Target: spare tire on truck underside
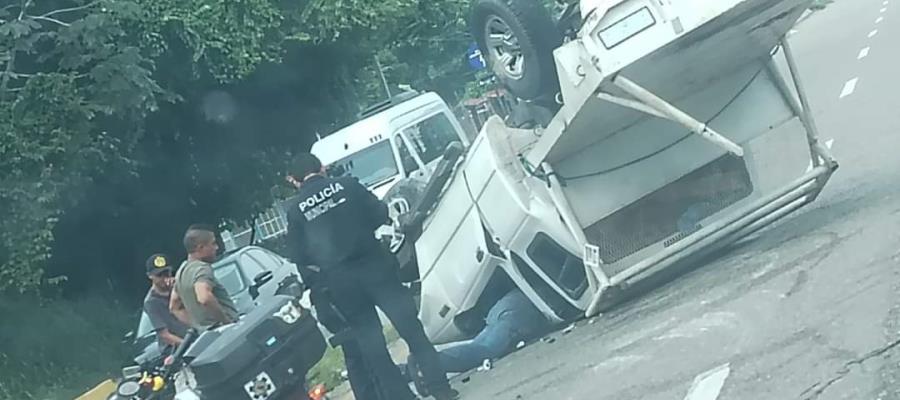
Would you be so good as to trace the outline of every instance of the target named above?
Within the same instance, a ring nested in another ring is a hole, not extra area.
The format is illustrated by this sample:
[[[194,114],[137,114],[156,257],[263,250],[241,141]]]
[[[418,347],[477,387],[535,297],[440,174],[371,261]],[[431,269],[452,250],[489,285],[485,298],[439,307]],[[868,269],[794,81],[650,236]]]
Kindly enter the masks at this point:
[[[516,97],[527,100],[551,97],[558,92],[558,80],[552,51],[561,45],[562,37],[547,9],[542,5],[540,0],[476,0],[473,7],[470,28],[487,64],[501,83]]]

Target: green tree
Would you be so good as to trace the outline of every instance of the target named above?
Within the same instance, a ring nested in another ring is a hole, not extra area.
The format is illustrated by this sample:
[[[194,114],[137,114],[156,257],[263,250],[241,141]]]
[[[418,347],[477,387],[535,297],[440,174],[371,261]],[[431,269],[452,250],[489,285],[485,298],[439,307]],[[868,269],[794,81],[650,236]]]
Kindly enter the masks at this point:
[[[0,290],[34,291],[44,284],[47,276],[70,275],[72,260],[94,264],[118,274],[113,280],[139,278],[138,274],[119,272],[117,264],[134,262],[137,253],[170,241],[185,224],[195,221],[243,220],[271,204],[271,190],[291,152],[308,147],[316,132],[325,134],[352,119],[359,107],[384,96],[381,82],[373,67],[377,54],[393,87],[404,82],[417,88],[437,90],[450,99],[463,93],[464,81],[471,78],[462,58],[469,41],[465,28],[468,2],[460,0],[315,0],[292,2],[269,0],[40,0],[18,0],[0,9],[0,218]],[[127,249],[104,255],[112,243]],[[77,286],[77,276],[68,283]]]
[[[86,180],[91,173],[128,165],[127,154],[139,131],[139,122],[156,108],[157,99],[164,91],[151,79],[152,61],[144,57],[138,43],[131,39],[125,27],[140,20],[135,7],[125,3],[65,5],[27,1],[5,6],[0,14],[0,47],[4,50],[0,75],[0,172],[0,206],[4,213],[0,225],[0,290],[12,285],[23,292],[41,284],[42,266],[49,256],[53,228],[61,210],[78,199],[68,189]]]
[[[0,83],[0,203],[5,217],[0,220],[0,289],[33,290],[41,285],[42,269],[49,257],[55,223],[63,212],[78,203],[83,193],[79,190],[98,177],[113,181],[131,178],[136,171],[135,148],[144,138],[148,116],[160,113],[160,105],[173,104],[191,95],[191,85],[235,82],[249,75],[260,63],[280,60],[284,38],[279,11],[267,0],[238,0],[227,2],[141,0],[137,1],[21,1],[4,7],[0,13],[0,46],[2,50]]]
[[[0,313],[19,322],[14,329],[0,330],[4,343],[30,343],[27,353],[0,346],[0,370],[22,374],[16,385],[0,384],[0,397],[34,399],[37,384],[58,397],[78,393],[96,382],[118,359],[93,363],[83,350],[63,345],[73,337],[90,337],[102,344],[114,341],[133,315],[91,315],[123,313],[117,305],[136,307],[147,284],[138,267],[149,252],[165,251],[178,255],[178,238],[188,223],[244,220],[272,204],[272,189],[292,152],[308,148],[317,133],[325,134],[352,120],[361,106],[384,96],[381,81],[373,66],[377,54],[392,87],[402,83],[437,91],[452,101],[470,77],[462,57],[469,41],[465,27],[468,3],[461,0],[229,0],[7,0],[0,8],[0,292],[66,293],[65,299],[43,307],[22,296],[10,303],[0,302]],[[101,291],[118,299],[82,298]]]

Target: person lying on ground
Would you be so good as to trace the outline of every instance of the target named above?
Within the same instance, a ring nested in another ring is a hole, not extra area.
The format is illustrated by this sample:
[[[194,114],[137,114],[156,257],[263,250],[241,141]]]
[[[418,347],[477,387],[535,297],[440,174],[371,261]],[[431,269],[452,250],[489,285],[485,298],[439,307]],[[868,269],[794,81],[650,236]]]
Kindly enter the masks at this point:
[[[485,360],[494,360],[504,357],[515,350],[519,342],[532,340],[548,332],[552,326],[551,322],[528,298],[522,291],[517,288],[512,290],[500,299],[488,312],[483,330],[471,341],[451,346],[438,352],[442,367],[449,373],[461,373],[474,369],[483,364]],[[418,375],[417,366],[414,359],[409,357],[405,369],[408,378],[418,385]]]

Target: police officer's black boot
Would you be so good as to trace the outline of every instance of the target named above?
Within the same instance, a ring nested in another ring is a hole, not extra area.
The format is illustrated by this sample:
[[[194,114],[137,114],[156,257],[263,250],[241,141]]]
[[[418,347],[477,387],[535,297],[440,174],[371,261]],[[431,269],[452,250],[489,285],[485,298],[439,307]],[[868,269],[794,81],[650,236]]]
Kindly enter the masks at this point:
[[[449,386],[438,388],[429,388],[415,360],[414,356],[410,354],[407,360],[405,375],[412,381],[418,394],[423,397],[431,396],[436,400],[455,400],[459,398],[459,393],[448,385]]]

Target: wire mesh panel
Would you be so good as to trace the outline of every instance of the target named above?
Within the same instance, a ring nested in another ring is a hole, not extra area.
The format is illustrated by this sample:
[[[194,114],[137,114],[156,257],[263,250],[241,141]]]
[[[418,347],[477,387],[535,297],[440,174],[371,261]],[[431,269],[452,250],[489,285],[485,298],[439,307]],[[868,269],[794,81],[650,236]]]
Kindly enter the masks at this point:
[[[614,263],[647,247],[665,240],[668,247],[701,228],[700,221],[751,195],[754,189],[751,178],[743,159],[734,156],[726,155],[649,194],[586,228],[585,233],[589,241],[599,247],[601,259],[608,264]]]

